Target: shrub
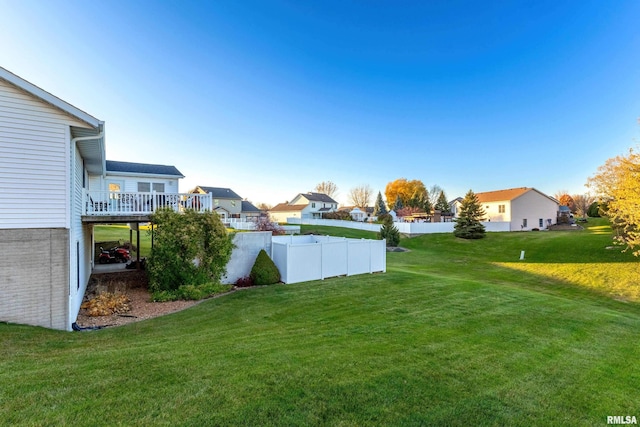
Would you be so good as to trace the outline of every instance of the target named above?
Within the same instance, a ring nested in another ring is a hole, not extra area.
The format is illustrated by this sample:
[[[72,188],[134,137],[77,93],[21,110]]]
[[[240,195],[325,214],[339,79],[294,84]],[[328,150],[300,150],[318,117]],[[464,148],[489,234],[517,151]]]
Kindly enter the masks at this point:
[[[384,224],[387,218],[389,218],[393,223],[393,216],[388,213],[383,213],[385,214],[378,215],[377,218],[376,223],[379,223]]]
[[[257,257],[250,274],[250,277],[253,283],[258,286],[274,284],[279,282],[281,278],[279,270],[264,250],[261,250]]]
[[[338,211],[334,212],[330,212],[323,214],[323,219],[343,220],[347,221],[351,221],[353,220],[349,212],[347,211]]]
[[[235,286],[240,287],[249,287],[253,286],[253,281],[250,276],[246,276],[238,279],[237,280],[235,284]]]
[[[199,213],[189,209],[182,213],[177,213],[170,209],[157,210],[152,216],[152,221],[155,225],[153,232],[154,244],[151,255],[146,263],[149,275],[149,288],[154,294],[166,291],[173,295],[180,295],[179,289],[184,286],[201,286],[211,283],[219,283],[220,279],[226,270],[226,265],[231,255],[233,244],[217,214],[210,212]],[[193,295],[192,291],[185,291],[184,294]]]

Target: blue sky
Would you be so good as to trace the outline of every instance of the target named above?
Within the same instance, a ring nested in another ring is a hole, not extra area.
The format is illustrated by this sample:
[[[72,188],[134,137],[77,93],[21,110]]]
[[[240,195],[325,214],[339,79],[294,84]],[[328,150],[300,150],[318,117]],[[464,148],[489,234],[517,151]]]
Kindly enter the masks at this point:
[[[349,189],[364,183],[381,192],[389,181],[403,177],[442,187],[450,200],[472,189],[477,192],[528,186],[552,195],[561,190],[584,194],[584,183],[606,159],[626,152],[640,137],[640,1],[424,1],[420,2],[336,1],[66,1],[0,0],[0,65],[107,123],[107,159],[176,165],[186,176],[180,187],[184,192],[198,184],[231,188],[255,203],[279,204],[313,188],[321,181],[331,180],[339,186],[338,202],[348,203]]]

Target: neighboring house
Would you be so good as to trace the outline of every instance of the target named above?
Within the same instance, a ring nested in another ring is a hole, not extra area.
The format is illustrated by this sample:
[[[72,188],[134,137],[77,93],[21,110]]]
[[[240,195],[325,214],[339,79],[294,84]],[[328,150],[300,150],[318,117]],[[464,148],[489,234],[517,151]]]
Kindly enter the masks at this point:
[[[309,192],[307,193],[299,193],[291,202],[281,203],[269,210],[270,215],[272,220],[278,222],[286,222],[288,218],[312,219],[314,218],[319,219],[325,213],[338,211],[338,203],[328,195],[320,193]]]
[[[91,273],[92,225],[82,223],[84,189],[90,179],[105,174],[104,122],[0,67],[0,201],[0,249],[3,255],[0,261],[0,320],[64,330],[69,330],[77,315]]]
[[[374,216],[373,213],[375,208],[371,207],[362,208],[355,206],[343,206],[338,210],[348,212],[353,220],[362,222],[363,221],[372,221]]]
[[[200,194],[208,194],[212,199],[213,211],[217,213],[224,222],[233,219],[241,221],[254,220],[261,216],[262,212],[250,202],[242,199],[239,195],[229,188],[225,188],[204,186],[197,186],[189,193]]]
[[[485,212],[485,221],[497,221],[510,222],[510,231],[524,231],[534,229],[544,229],[555,223],[558,209],[558,201],[534,188],[523,187],[475,194]]]
[[[461,197],[457,197],[457,198],[449,202],[449,209],[451,214],[454,218],[458,216],[458,215],[463,198]]]

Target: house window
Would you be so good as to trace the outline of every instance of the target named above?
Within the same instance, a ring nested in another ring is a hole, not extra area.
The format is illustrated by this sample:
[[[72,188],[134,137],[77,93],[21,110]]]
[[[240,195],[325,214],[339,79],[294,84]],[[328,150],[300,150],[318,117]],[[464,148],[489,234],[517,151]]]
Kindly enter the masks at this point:
[[[540,218],[539,221],[539,227],[543,227],[544,222],[542,218]]]
[[[498,208],[498,212],[501,213],[505,213],[505,205],[499,205]]]
[[[312,208],[315,208],[316,206],[315,202],[314,204],[313,202],[311,205]]]
[[[162,193],[165,192],[165,185],[166,184],[162,183],[139,182],[137,184],[138,190],[138,192],[149,192],[153,191]]]
[[[219,206],[219,199],[214,199],[214,204],[217,206]]]
[[[231,206],[235,207],[236,206],[236,202],[235,200],[231,200]]]
[[[522,228],[526,228],[528,225],[527,219],[525,219],[527,218],[523,219]]]

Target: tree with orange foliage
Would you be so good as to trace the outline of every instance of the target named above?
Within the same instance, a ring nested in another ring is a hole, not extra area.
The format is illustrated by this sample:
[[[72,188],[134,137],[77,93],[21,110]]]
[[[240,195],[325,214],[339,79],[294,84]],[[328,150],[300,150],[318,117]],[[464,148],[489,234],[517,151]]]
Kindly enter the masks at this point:
[[[567,206],[572,213],[575,213],[576,209],[576,205],[574,200],[572,196],[567,193],[569,192],[565,190],[561,190],[555,194],[555,197],[558,201],[561,206]]]
[[[388,183],[385,189],[385,194],[389,208],[392,209],[396,204],[396,200],[399,198],[402,202],[402,206],[405,206],[422,209],[426,211],[431,209],[431,207],[429,202],[428,193],[424,184],[419,180],[412,180],[410,181],[405,178],[400,178]]]

